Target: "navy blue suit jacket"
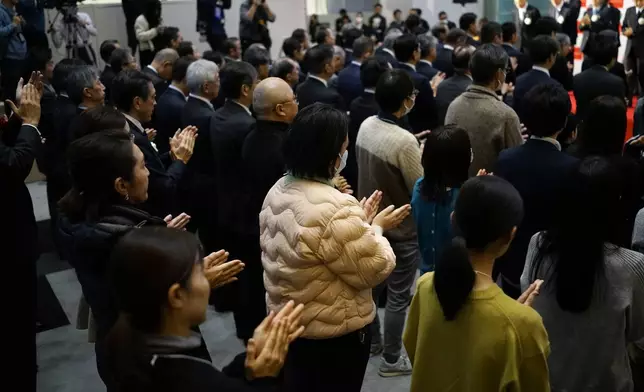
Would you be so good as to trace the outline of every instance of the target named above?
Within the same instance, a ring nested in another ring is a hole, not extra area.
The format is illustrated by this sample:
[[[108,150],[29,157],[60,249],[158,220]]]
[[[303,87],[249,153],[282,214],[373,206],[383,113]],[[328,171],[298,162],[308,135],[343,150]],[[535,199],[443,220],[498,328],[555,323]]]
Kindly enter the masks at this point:
[[[186,103],[186,97],[180,92],[172,88],[168,88],[158,99],[154,114],[154,128],[157,132],[157,136],[155,140],[159,152],[168,152],[170,148],[169,145],[169,140],[181,126],[181,117],[183,109]]]
[[[356,98],[362,95],[364,89],[361,82],[360,75],[360,65],[350,63],[347,67],[340,72],[338,76],[338,91],[347,105],[348,105]]]
[[[392,68],[398,68],[398,62],[394,55],[386,51],[382,47],[376,50],[376,56],[382,57],[386,60],[391,64]]]
[[[421,61],[416,65],[417,71],[417,72],[425,76],[429,79],[431,80],[432,78],[438,74],[439,70],[435,68],[431,65],[425,62]]]
[[[513,283],[518,283],[524,267],[528,247],[532,236],[538,232],[549,229],[558,211],[557,204],[578,161],[576,158],[558,150],[554,144],[545,140],[529,139],[525,144],[501,152],[494,170],[494,174],[507,180],[515,187],[522,197],[524,205],[524,217],[519,227],[514,240],[505,256],[498,260],[495,266],[495,270],[501,273]]]
[[[563,87],[559,82],[552,78],[547,73],[533,69],[518,77],[516,83],[514,93],[513,107],[521,119],[523,99],[530,90],[536,86],[541,85],[557,85]]]
[[[414,82],[415,87],[419,92],[416,98],[414,107],[408,116],[411,127],[414,133],[418,133],[427,130],[431,130],[439,125],[438,115],[438,111],[433,92],[430,85],[430,80],[425,76],[415,71],[407,64],[403,63],[399,63],[399,68],[406,71],[411,77]]]

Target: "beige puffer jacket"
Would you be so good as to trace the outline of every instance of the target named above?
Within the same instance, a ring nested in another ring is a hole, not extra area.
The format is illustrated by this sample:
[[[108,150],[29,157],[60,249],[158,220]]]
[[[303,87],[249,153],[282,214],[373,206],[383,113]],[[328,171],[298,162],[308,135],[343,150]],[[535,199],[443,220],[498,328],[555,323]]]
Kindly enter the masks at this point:
[[[279,180],[267,194],[260,215],[260,241],[268,308],[277,311],[290,300],[304,304],[303,323],[306,327],[303,337],[317,339],[341,336],[360,329],[373,321],[376,312],[371,292],[373,288],[387,278],[395,267],[395,255],[387,239],[376,233],[366,221],[364,211],[354,197],[343,194],[328,184],[286,176]]]

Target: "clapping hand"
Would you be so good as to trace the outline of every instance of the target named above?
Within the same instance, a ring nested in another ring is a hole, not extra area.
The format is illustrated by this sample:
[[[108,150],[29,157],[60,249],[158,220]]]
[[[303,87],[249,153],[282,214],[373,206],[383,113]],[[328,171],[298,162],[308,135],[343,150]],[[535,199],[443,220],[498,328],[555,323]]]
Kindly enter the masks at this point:
[[[22,120],[23,124],[27,124],[35,126],[39,124],[41,112],[40,102],[42,95],[41,73],[32,73],[29,83],[22,88],[20,104],[18,108],[12,101],[8,100],[6,102],[7,106]]]
[[[492,176],[495,174],[491,173],[486,173],[488,172],[484,169],[480,169],[477,173],[476,177],[477,176]]]
[[[370,225],[373,221],[373,220],[377,214],[379,207],[380,203],[382,200],[382,192],[377,190],[372,193],[372,194],[368,199],[364,198],[360,201],[360,205],[363,209],[367,218],[367,221]]]
[[[373,225],[380,226],[384,232],[397,227],[411,214],[411,206],[407,204],[397,209],[392,205],[386,208],[377,215],[373,220]]]
[[[170,148],[172,156],[177,160],[187,164],[191,157],[194,151],[195,140],[197,136],[197,128],[193,126],[189,126],[182,130],[178,130],[175,134],[174,137],[170,139]]]
[[[527,128],[524,124],[520,124],[520,132],[522,137],[524,141],[528,140],[530,136]]]
[[[544,281],[542,280],[537,280],[532,283],[524,293],[518,298],[518,302],[527,306],[532,306],[535,299],[539,294],[540,289]]]
[[[155,138],[157,134],[157,131],[153,129],[145,129],[145,132],[147,137],[149,141],[154,141]]]
[[[168,228],[172,228],[181,230],[185,230],[186,225],[188,224],[191,218],[190,216],[185,213],[182,213],[176,217],[173,218],[173,216],[169,215],[164,218],[164,220],[166,223]]]
[[[227,261],[229,253],[224,250],[219,250],[219,251],[212,253],[204,258],[204,272],[213,289],[217,288],[237,280],[235,276],[243,270],[245,266],[240,260]]]
[[[430,84],[432,90],[434,94],[434,96],[436,96],[438,87],[446,77],[446,73],[440,72],[437,74],[431,79]]]

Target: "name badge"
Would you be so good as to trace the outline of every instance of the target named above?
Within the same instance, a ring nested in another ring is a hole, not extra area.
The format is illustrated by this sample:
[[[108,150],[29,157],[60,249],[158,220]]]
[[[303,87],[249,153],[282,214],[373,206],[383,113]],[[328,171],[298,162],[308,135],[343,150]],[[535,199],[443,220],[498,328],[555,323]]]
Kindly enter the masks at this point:
[[[593,22],[597,22],[600,18],[599,15],[594,15],[591,17],[591,21]]]
[[[557,17],[557,21],[559,24],[563,24],[563,23],[565,19],[562,15],[560,15]]]

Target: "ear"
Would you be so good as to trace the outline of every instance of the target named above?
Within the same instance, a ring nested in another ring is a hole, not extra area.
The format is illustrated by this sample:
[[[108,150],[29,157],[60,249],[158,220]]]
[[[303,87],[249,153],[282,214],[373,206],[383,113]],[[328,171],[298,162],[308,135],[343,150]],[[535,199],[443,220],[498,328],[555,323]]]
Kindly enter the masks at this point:
[[[114,180],[114,190],[122,196],[125,197],[128,193],[126,182],[122,177],[120,177]]]
[[[514,240],[515,236],[516,236],[517,228],[518,227],[514,226],[511,231],[510,236],[510,240]]]
[[[168,304],[171,309],[175,309],[183,307],[184,299],[184,292],[179,284],[180,283],[174,283],[168,290],[167,298],[168,300]]]
[[[141,104],[141,98],[137,96],[137,97],[134,98],[132,107],[137,110],[140,108]]]

